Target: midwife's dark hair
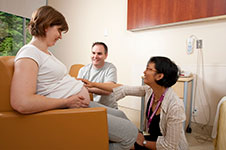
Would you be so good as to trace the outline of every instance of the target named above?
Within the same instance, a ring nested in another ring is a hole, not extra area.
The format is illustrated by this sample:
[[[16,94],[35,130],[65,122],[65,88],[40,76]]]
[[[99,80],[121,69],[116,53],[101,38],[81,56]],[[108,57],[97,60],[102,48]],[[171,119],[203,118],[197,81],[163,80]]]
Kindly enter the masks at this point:
[[[175,63],[170,60],[169,58],[160,56],[155,56],[157,57],[151,57],[147,64],[148,65],[149,63],[153,63],[155,64],[155,68],[157,71],[157,73],[163,73],[165,77],[155,82],[159,85],[166,87],[170,87],[176,83],[179,77],[180,71]]]
[[[49,27],[53,27],[51,26],[57,25],[61,26],[60,30],[63,31],[67,32],[69,28],[64,16],[59,12],[52,7],[50,6],[43,6],[37,9],[37,10],[33,12],[31,19],[28,25],[29,30],[31,34],[31,35],[36,36],[45,37],[46,35],[45,29],[46,29]]]
[[[102,45],[103,46],[105,50],[105,54],[109,53],[108,52],[108,48],[106,44],[102,42],[95,42],[94,44],[93,42],[92,48],[96,45]]]

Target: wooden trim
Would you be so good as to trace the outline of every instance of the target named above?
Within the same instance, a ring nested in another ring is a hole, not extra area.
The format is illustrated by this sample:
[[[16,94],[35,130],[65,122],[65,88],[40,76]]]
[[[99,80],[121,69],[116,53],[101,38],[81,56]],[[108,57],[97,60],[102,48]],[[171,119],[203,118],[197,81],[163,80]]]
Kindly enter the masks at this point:
[[[128,30],[139,29],[149,28],[155,26],[163,26],[161,25],[176,23],[188,21],[201,19],[206,18],[219,16],[226,15],[226,0],[128,0],[128,5],[127,24],[127,28]]]

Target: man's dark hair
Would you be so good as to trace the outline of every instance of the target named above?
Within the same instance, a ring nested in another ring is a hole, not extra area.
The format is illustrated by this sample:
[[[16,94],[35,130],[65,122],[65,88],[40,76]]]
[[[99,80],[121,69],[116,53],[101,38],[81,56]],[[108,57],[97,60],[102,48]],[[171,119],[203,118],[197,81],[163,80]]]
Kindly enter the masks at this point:
[[[105,54],[109,53],[108,52],[108,48],[106,44],[102,42],[95,42],[94,44],[93,42],[92,48],[96,45],[102,45],[103,46],[105,50]]]

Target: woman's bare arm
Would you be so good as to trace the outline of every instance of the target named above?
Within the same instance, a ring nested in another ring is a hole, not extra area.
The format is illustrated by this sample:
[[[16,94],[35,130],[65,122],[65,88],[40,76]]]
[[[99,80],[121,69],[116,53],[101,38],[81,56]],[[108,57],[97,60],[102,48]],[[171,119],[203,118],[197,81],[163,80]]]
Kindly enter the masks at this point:
[[[66,99],[60,99],[50,98],[36,94],[37,77],[38,71],[38,66],[34,60],[27,58],[23,58],[15,62],[14,68],[14,73],[11,86],[11,93],[10,97],[11,97],[10,103],[11,101],[11,106],[17,111],[21,113],[26,114],[34,113],[58,108],[75,107],[85,106],[85,104],[81,103],[83,102],[82,98],[75,95],[70,97]],[[76,100],[81,99],[81,101]]]

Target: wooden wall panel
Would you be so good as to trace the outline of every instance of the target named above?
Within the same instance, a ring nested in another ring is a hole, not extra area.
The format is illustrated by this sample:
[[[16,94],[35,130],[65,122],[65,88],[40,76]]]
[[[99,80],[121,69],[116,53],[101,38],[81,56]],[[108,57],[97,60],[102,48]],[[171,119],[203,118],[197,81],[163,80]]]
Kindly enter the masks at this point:
[[[129,30],[143,28],[147,28],[161,25],[174,23],[191,20],[217,16],[226,15],[226,0],[128,0],[127,28]]]

